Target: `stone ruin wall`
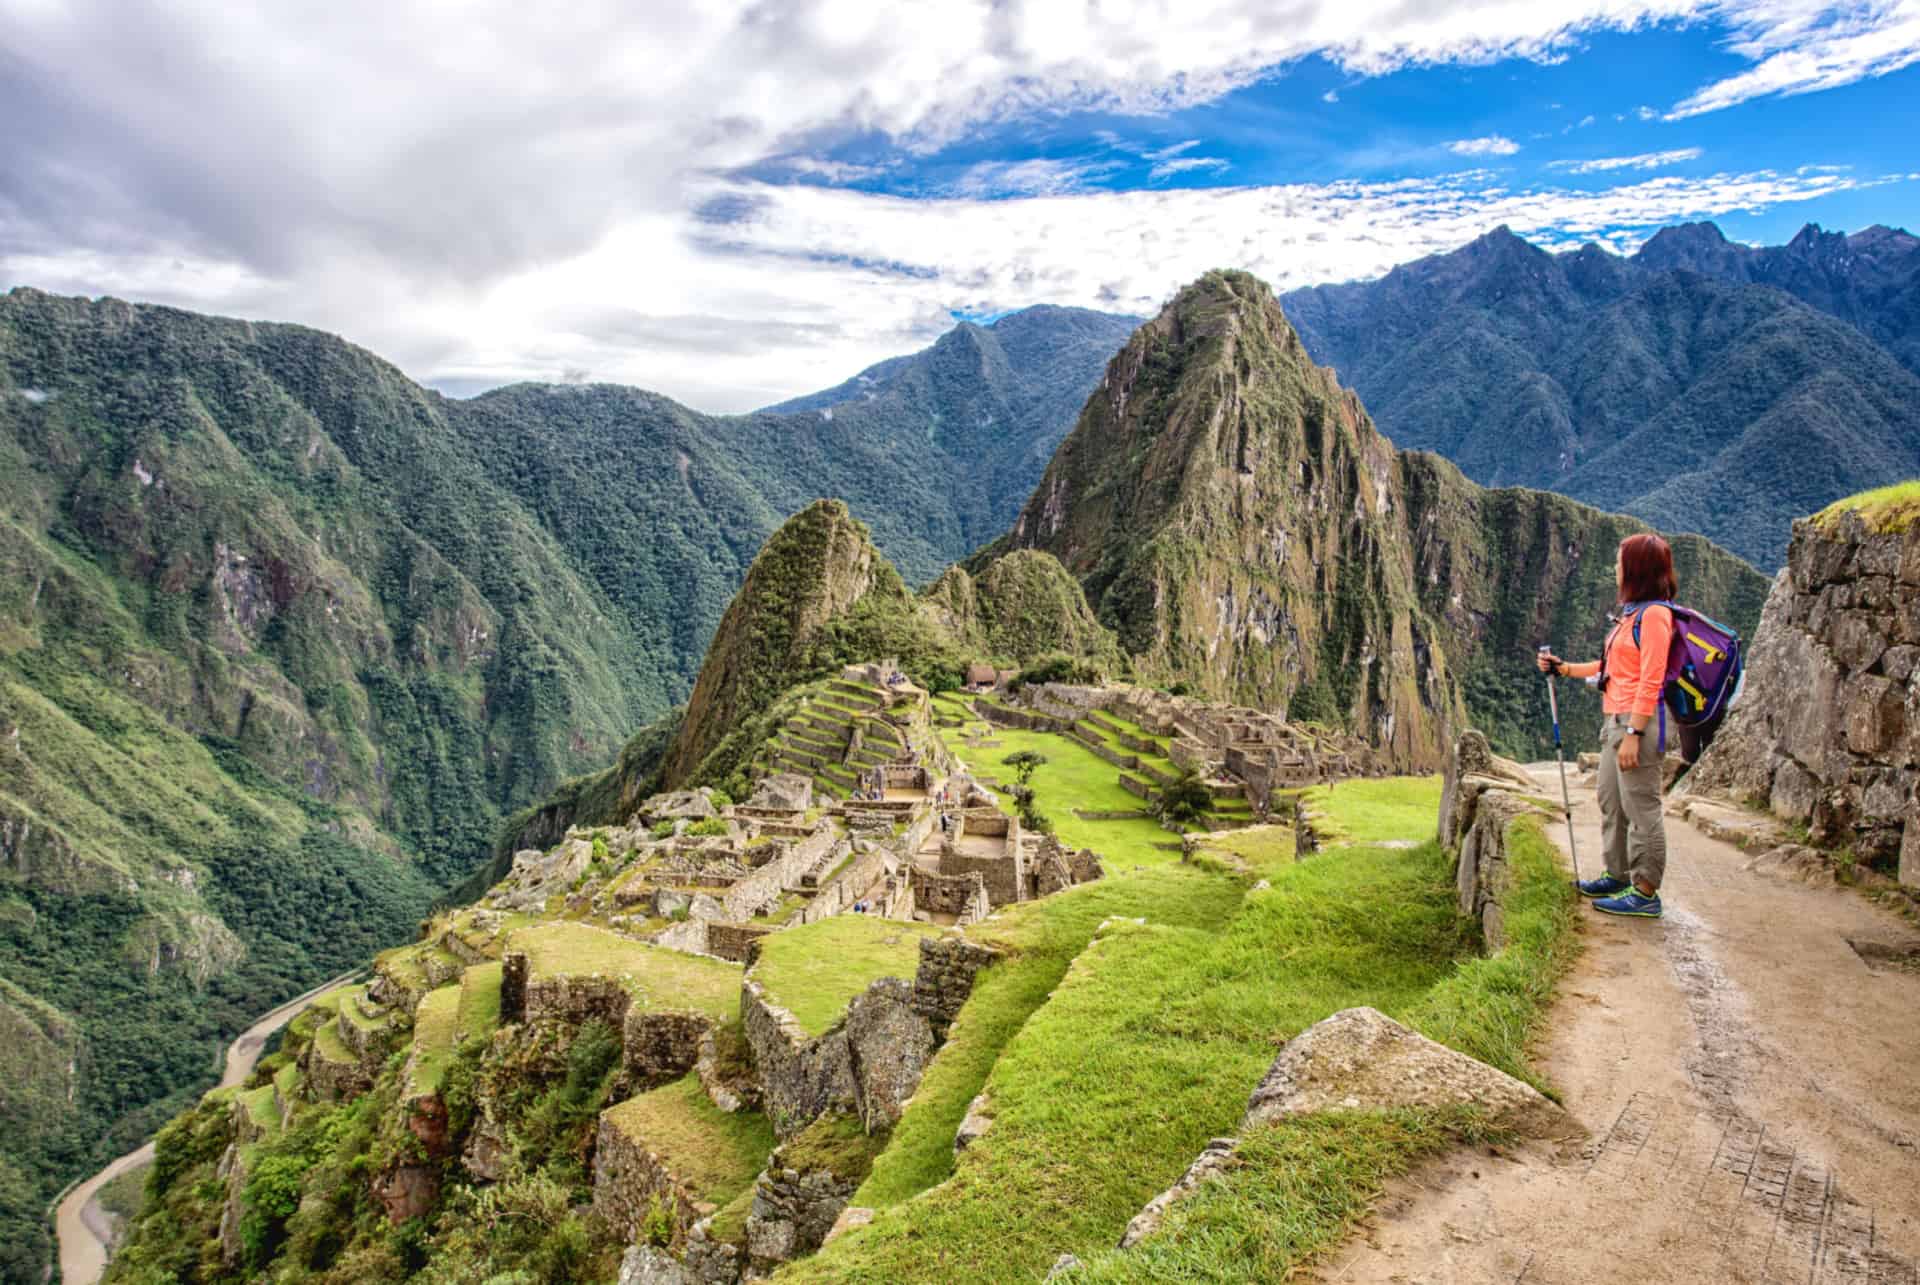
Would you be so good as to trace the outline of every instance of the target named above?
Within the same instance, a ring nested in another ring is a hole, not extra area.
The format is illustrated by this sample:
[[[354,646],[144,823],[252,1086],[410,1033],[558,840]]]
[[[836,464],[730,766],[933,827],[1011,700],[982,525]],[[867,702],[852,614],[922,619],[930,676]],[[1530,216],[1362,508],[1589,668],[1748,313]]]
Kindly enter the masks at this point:
[[[706,953],[738,963],[750,963],[757,955],[759,941],[773,931],[768,928],[742,923],[718,921],[706,925]]]
[[[808,837],[784,846],[784,852],[739,880],[726,890],[720,899],[725,919],[738,922],[752,918],[778,902],[784,892],[798,885],[800,877],[839,842],[839,836],[831,826],[823,821]]]
[[[985,917],[992,907],[983,877],[977,872],[960,875],[943,875],[914,868],[909,873],[915,912],[956,916],[956,926],[963,926]]]
[[[1787,565],[1776,577],[1748,652],[1745,688],[1718,736],[1690,775],[1687,789],[1766,807],[1781,819],[1806,825],[1814,843],[1824,848],[1851,848],[1862,858],[1895,868],[1902,883],[1920,888],[1920,662],[1920,525],[1888,535],[1871,532],[1856,514],[1847,514],[1830,534],[1804,519],[1795,523]]]
[[[913,1005],[931,1024],[937,1036],[943,1038],[972,992],[978,972],[1001,959],[1001,953],[993,948],[970,941],[957,932],[925,938],[920,941],[920,959],[914,980]]]
[[[610,1111],[600,1116],[595,1145],[592,1207],[628,1242],[639,1240],[650,1212],[657,1207],[665,1211],[672,1222],[674,1243],[679,1243],[694,1222],[712,1212],[714,1207],[698,1200],[667,1168],[663,1161],[646,1146],[645,1139],[628,1133],[617,1125]]]

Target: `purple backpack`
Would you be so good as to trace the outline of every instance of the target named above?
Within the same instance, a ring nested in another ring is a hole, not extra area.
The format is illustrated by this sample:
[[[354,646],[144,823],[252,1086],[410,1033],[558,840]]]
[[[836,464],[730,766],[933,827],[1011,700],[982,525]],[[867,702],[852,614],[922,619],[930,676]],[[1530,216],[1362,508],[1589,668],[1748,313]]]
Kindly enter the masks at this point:
[[[1665,725],[1668,714],[1685,729],[1706,728],[1715,725],[1739,693],[1744,676],[1741,642],[1738,632],[1691,608],[1667,601],[1625,604],[1622,619],[1631,619],[1633,643],[1639,645],[1641,615],[1649,606],[1666,606],[1673,615],[1674,630],[1667,661],[1660,712],[1660,749],[1665,750]]]

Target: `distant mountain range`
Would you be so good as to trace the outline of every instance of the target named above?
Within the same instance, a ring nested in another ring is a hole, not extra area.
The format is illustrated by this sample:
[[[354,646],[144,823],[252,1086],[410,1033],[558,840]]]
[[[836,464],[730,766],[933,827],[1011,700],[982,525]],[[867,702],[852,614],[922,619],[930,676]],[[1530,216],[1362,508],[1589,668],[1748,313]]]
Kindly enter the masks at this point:
[[[1405,264],[1375,281],[1294,290],[1280,300],[1316,360],[1333,364],[1397,445],[1442,453],[1482,484],[1537,486],[1638,516],[1665,528],[1701,531],[1766,569],[1782,562],[1789,521],[1863,488],[1920,471],[1920,238],[1879,226],[1847,237],[1808,226],[1786,246],[1755,249],[1729,243],[1711,223],[1666,229],[1624,260],[1593,245],[1556,256],[1500,228],[1459,250]]]

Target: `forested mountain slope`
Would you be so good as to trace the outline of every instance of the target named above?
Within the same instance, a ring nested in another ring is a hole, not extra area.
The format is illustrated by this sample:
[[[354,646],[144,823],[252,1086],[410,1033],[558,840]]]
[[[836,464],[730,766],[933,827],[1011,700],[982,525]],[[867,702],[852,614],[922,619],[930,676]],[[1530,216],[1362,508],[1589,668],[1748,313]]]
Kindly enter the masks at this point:
[[[1827,232],[1817,224],[1807,223],[1787,245],[1756,247],[1729,241],[1715,223],[1702,222],[1661,229],[1633,257],[1634,264],[1653,270],[1684,269],[1720,280],[1771,286],[1865,331],[1912,371],[1920,375],[1920,238],[1902,229],[1874,225],[1855,233]]]
[[[1882,229],[1862,233],[1861,265],[1853,277],[1813,274],[1810,256],[1730,247],[1711,255],[1699,226],[1662,233],[1632,260],[1592,247],[1554,256],[1500,228],[1456,252],[1406,264],[1377,281],[1291,291],[1281,301],[1317,361],[1333,364],[1397,444],[1441,452],[1481,484],[1535,486],[1628,512],[1666,528],[1703,532],[1767,569],[1779,564],[1790,519],[1883,479],[1920,470],[1920,380],[1873,337],[1898,338],[1904,306],[1897,299],[1920,261],[1897,248],[1914,239]],[[1774,286],[1797,287],[1804,302]]]
[[[761,543],[785,515],[822,495],[846,497],[909,576],[927,579],[1011,517],[1017,498],[993,502],[978,456],[1017,474],[1030,442],[1065,430],[1026,409],[940,444],[943,423],[1042,381],[1079,401],[1109,353],[1089,337],[1112,319],[1063,310],[1000,322],[1023,339],[973,371],[948,369],[932,395],[850,413],[706,417],[652,393],[607,386],[516,386],[462,402],[420,388],[374,355],[316,331],[18,289],[0,298],[0,968],[0,1027],[39,1052],[0,1087],[0,1118],[22,1122],[0,1145],[0,1239],[34,1280],[41,1260],[40,1203],[68,1176],[141,1134],[211,1072],[217,1045],[259,1010],[408,933],[423,909],[482,858],[502,815],[613,757],[631,731],[685,698],[716,622]]]

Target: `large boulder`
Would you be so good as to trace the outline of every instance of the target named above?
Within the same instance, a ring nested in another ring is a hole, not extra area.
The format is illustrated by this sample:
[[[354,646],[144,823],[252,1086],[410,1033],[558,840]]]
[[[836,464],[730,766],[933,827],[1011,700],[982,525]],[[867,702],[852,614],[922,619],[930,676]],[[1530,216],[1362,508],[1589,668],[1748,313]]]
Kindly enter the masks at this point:
[[[1585,1135],[1585,1130],[1563,1109],[1526,1084],[1490,1066],[1426,1038],[1370,1007],[1342,1010],[1312,1026],[1287,1043],[1250,1099],[1243,1127],[1248,1128],[1292,1117],[1326,1111],[1478,1105],[1493,1125],[1535,1139],[1563,1139]]]
[[[697,790],[677,791],[651,796],[640,805],[637,816],[650,825],[665,820],[700,820],[719,816],[719,811],[712,802],[710,789],[702,788]]]
[[[591,842],[581,838],[570,838],[546,852],[526,848],[516,853],[508,877],[489,899],[493,905],[505,910],[538,910],[554,894],[571,890],[576,880],[586,872],[593,858]]]
[[[803,811],[811,807],[813,783],[810,777],[796,773],[778,773],[762,779],[757,784],[748,802],[751,807],[772,810]]]

